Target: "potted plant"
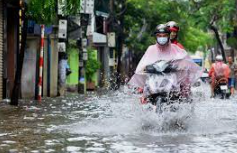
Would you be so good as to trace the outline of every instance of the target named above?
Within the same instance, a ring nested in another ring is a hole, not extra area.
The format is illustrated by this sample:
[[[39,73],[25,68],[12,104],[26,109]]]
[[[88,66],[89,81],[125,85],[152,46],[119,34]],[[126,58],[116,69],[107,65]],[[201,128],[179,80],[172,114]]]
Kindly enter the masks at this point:
[[[87,89],[94,90],[95,88],[95,82],[93,82],[93,77],[94,75],[100,67],[100,61],[99,63],[93,54],[94,49],[93,51],[93,49],[89,48],[87,52],[88,52],[88,60],[86,62],[86,71],[85,69],[86,75],[87,85]]]

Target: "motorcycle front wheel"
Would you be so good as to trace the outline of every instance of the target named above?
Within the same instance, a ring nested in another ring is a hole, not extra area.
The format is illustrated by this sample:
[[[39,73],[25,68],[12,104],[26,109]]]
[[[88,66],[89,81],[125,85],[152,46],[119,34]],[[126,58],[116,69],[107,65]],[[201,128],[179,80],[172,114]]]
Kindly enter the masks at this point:
[[[164,102],[163,104],[163,99],[159,97],[158,99],[157,97],[156,104],[156,113],[161,114],[163,111],[163,106]]]

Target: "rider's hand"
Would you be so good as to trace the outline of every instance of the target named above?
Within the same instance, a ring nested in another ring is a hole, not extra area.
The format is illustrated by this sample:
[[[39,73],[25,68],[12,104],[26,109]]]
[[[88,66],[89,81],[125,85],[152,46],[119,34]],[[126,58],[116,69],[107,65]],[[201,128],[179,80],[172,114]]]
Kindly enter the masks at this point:
[[[137,90],[138,93],[143,93],[143,89],[139,87]]]
[[[141,104],[147,104],[147,99],[145,97],[142,97],[140,98]]]

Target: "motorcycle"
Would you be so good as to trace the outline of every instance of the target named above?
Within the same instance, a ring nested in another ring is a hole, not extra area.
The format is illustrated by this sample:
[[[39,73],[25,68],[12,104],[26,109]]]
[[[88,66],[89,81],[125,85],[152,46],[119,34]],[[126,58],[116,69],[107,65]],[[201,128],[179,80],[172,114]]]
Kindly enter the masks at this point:
[[[228,80],[225,78],[221,78],[217,80],[216,83],[214,90],[214,97],[218,97],[222,99],[228,99],[230,96],[230,89],[228,87]]]
[[[176,111],[177,107],[168,107],[171,106],[175,106],[170,104],[172,104],[184,102],[191,102],[190,98],[185,100],[182,98],[181,91],[181,87],[182,87],[179,76],[177,74],[179,71],[175,63],[175,61],[168,61],[160,60],[153,64],[146,66],[145,71],[144,71],[147,76],[143,93],[147,99],[149,103],[156,107],[155,111],[160,114],[168,108],[172,111]]]

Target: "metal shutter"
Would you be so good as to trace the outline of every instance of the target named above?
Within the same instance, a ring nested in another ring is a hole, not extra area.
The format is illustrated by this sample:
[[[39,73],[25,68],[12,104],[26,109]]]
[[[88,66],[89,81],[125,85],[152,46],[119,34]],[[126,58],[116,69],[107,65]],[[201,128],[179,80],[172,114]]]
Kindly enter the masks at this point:
[[[4,23],[3,16],[3,2],[4,1],[0,0],[0,100],[2,100],[3,96],[2,98],[3,94],[3,24],[4,26],[3,21]]]

